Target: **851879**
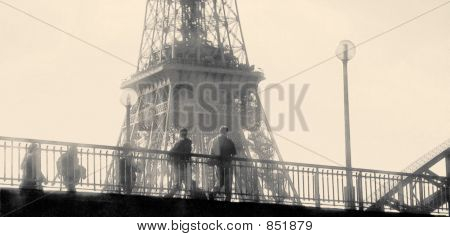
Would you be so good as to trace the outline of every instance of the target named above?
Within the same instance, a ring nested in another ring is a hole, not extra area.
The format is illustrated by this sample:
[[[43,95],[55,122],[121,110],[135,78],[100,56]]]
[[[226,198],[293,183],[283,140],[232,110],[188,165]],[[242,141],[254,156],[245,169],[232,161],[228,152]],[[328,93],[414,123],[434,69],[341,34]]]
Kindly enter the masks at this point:
[[[312,227],[313,225],[311,221],[267,221],[266,225],[266,229],[269,230],[293,230],[291,231],[300,230],[312,230]]]

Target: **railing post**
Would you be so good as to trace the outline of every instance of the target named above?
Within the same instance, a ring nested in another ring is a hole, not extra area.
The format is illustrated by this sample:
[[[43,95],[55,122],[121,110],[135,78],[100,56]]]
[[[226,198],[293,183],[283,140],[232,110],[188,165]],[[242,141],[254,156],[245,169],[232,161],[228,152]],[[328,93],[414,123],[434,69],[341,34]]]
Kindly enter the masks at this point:
[[[346,182],[347,186],[344,187],[344,197],[345,205],[346,209],[355,210],[355,192],[353,184],[353,170],[349,169],[346,169]],[[350,181],[348,180],[351,179]]]
[[[416,206],[418,205],[414,202],[414,194],[415,186],[413,184],[414,180],[412,180],[409,184],[409,203],[410,201],[409,206],[413,207]]]
[[[192,179],[193,177],[192,172],[192,167],[191,163],[185,163],[187,164],[182,164],[186,166],[186,174],[185,172],[186,177],[184,177],[186,182],[185,193],[189,195],[186,196],[192,197],[192,187],[193,189],[192,183]]]
[[[446,189],[447,207],[450,217],[450,148],[448,151],[445,159],[446,163]]]
[[[251,185],[252,194],[254,198],[255,201],[258,202],[260,201],[260,191],[262,196],[263,189],[261,188],[260,190],[259,186],[258,167],[258,163],[255,162],[255,163],[250,166],[251,172],[251,181],[252,187]]]
[[[400,179],[397,185],[398,185],[398,199],[401,211],[402,210],[403,210],[405,205],[404,204],[404,196],[403,179],[403,174],[402,176],[401,174]]]
[[[422,212],[424,209],[424,195],[423,178],[421,177],[420,176],[418,180],[419,186],[419,202],[420,208],[419,208]]]
[[[315,172],[314,179],[314,194],[315,204],[317,208],[320,208],[320,190],[319,179],[319,171],[317,167]]]
[[[357,182],[357,195],[359,207],[359,210],[362,211],[364,210],[364,202],[363,195],[362,178],[362,172],[359,172]]]

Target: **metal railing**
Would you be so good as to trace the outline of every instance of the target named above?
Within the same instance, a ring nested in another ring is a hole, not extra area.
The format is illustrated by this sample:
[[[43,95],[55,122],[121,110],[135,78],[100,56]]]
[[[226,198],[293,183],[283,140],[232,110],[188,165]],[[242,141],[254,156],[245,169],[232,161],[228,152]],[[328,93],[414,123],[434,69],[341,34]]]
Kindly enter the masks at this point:
[[[86,176],[81,175],[76,185],[76,191],[83,192],[114,193],[127,193],[125,185],[132,185],[129,194],[162,197],[166,196],[185,198],[213,198],[217,200],[225,200],[226,192],[217,188],[219,183],[217,173],[222,166],[218,165],[221,157],[197,154],[191,154],[190,162],[186,163],[186,181],[174,194],[178,169],[174,165],[171,152],[139,149],[127,150],[121,147],[70,143],[5,137],[0,137],[0,187],[21,187],[28,174],[23,161],[32,143],[37,144],[40,158],[34,166],[49,182],[41,184],[44,191],[67,191],[67,182],[61,174],[59,158],[72,147],[76,147],[77,167],[83,167]],[[407,177],[412,177],[414,182],[399,187],[394,197],[395,202],[384,206],[384,211],[398,212],[403,211],[449,215],[447,178],[442,177],[363,169],[352,169],[352,176],[354,185],[354,202],[349,203],[346,194],[346,167],[341,167],[234,158],[230,162],[231,202],[251,202],[272,203],[330,208],[354,208],[358,210],[365,210],[377,202],[380,197],[375,190],[389,190]],[[122,160],[126,159],[136,167],[130,172],[125,172]],[[132,180],[128,184],[126,180]]]
[[[408,173],[413,173],[415,172],[422,166],[433,159],[434,158],[441,153],[450,148],[450,139],[448,139],[433,149],[429,152],[423,155],[413,163],[409,165],[406,169],[402,171]]]
[[[419,170],[426,164],[450,148],[450,139],[449,139],[434,148],[430,151],[420,157],[401,172],[411,174],[415,173]],[[394,192],[402,190],[394,190],[400,188],[399,186],[405,185],[409,182],[405,182],[405,179],[399,179],[394,185],[390,185],[387,183],[380,186],[380,188],[375,189],[374,193],[372,193],[371,198],[376,197],[383,197],[388,194]],[[404,176],[401,178],[406,178],[410,176]],[[419,172],[422,173],[424,172]]]

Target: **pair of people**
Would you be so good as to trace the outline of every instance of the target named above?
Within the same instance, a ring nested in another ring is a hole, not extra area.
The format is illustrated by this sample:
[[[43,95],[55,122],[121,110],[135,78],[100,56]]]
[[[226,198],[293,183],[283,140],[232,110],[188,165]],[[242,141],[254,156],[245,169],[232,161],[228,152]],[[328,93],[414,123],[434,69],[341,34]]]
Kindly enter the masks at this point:
[[[219,157],[217,161],[210,164],[217,166],[218,186],[215,187],[210,198],[214,199],[217,193],[224,189],[226,201],[231,201],[231,185],[232,175],[231,162],[230,158],[236,155],[237,153],[235,146],[232,140],[228,138],[229,129],[225,126],[220,128],[220,134],[210,142],[210,154]],[[172,154],[172,164],[174,168],[174,187],[166,197],[173,197],[174,194],[181,189],[181,184],[187,186],[188,178],[188,168],[190,161],[190,155],[192,151],[192,141],[187,137],[188,133],[188,129],[180,129],[180,139],[173,147],[170,151]],[[196,191],[197,188],[195,184],[192,190]]]
[[[86,178],[86,170],[83,166],[79,165],[79,160],[77,157],[77,150],[75,146],[70,146],[67,152],[63,153],[56,163],[57,168],[57,172],[51,185],[55,185],[55,180],[59,177],[62,182],[69,192],[76,191],[76,185],[78,185],[82,179]],[[38,144],[32,143],[28,148],[24,158],[21,164],[21,169],[23,170],[22,181],[20,187],[22,189],[31,189],[42,190],[42,184],[47,184],[48,180],[43,174],[41,170],[41,152]]]

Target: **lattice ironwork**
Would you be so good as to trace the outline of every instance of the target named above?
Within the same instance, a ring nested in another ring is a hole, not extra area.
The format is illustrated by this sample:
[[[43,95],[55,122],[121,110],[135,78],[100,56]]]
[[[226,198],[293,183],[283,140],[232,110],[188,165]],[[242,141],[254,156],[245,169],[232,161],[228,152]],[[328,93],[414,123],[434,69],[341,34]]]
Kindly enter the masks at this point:
[[[236,0],[147,0],[146,13],[138,63],[138,71],[145,71],[151,66],[169,62],[173,62],[191,64],[198,64],[219,67],[223,67],[245,69],[249,69],[249,63],[240,21],[238,6]]]

